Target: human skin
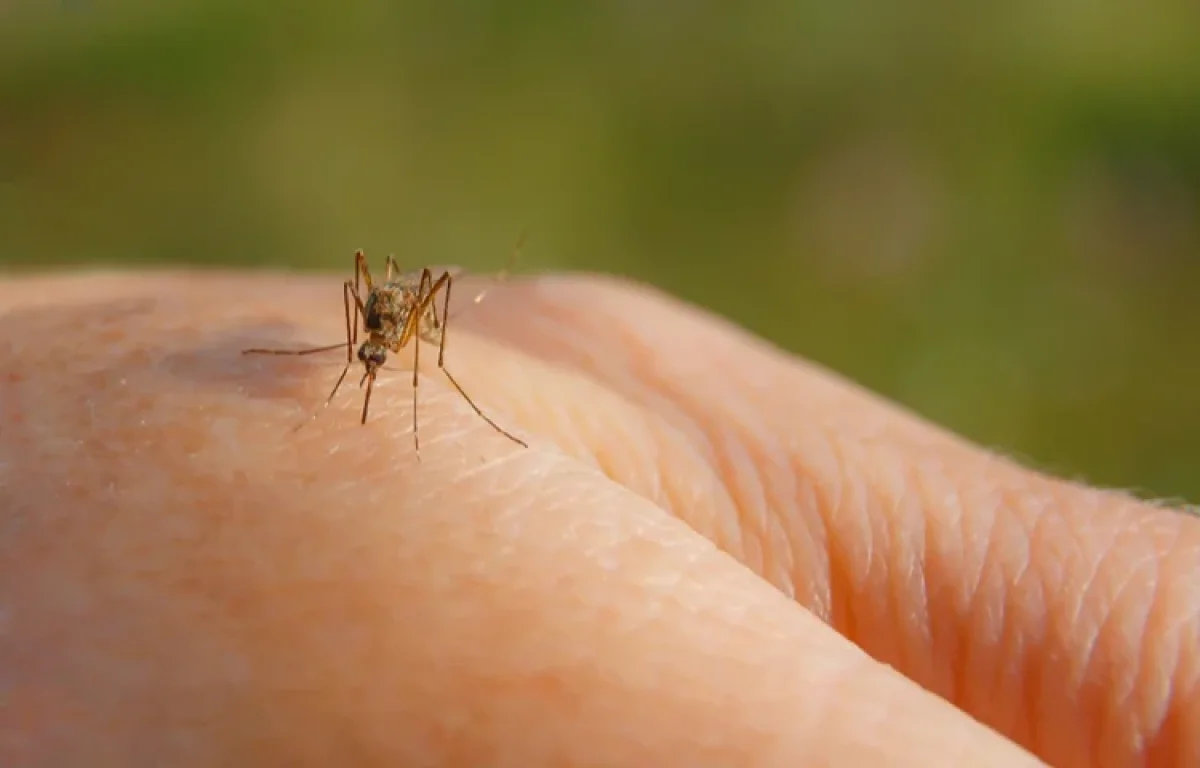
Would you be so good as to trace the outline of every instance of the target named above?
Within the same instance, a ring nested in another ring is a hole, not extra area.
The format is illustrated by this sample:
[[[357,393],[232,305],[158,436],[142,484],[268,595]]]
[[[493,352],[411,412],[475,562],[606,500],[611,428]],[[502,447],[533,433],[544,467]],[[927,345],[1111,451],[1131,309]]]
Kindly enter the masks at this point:
[[[379,379],[367,425],[360,425],[357,375],[319,418],[292,432],[325,397],[345,358],[241,357],[242,347],[327,345],[344,332],[336,279],[177,273],[21,277],[0,281],[0,588],[0,766],[534,766],[853,766],[1200,765],[1200,522],[1189,515],[1040,475],[983,450],[697,310],[646,289],[595,277],[540,277],[500,286],[451,326],[446,363],[485,411],[531,444],[517,447],[477,418],[437,372],[432,346],[422,347],[419,461],[411,440],[410,356],[396,355]]]

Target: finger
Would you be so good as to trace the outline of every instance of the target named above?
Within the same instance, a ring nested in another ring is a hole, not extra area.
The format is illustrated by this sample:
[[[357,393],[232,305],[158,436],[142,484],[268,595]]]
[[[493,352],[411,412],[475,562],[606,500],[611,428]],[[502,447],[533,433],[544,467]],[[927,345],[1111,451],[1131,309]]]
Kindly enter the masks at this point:
[[[801,362],[719,321],[652,292],[597,278],[543,278],[493,291],[469,321],[473,328],[582,375],[670,425],[656,432],[684,434],[718,481],[722,492],[688,495],[662,491],[670,470],[653,477],[616,466],[611,476],[681,517],[872,653],[1058,765],[1091,765],[1104,759],[1188,763],[1200,761],[1200,523],[1192,517],[1037,475],[915,418],[831,374]]]
[[[172,765],[559,765],[1030,765],[1029,756],[863,654],[659,508],[555,451],[489,447],[481,430],[459,431],[450,398],[435,399],[433,420],[453,433],[434,440],[419,467],[404,441],[391,440],[403,414],[383,412],[381,430],[343,419],[322,421],[302,438],[290,439],[273,414],[296,377],[264,385],[261,370],[229,354],[255,293],[219,280],[158,278],[121,289],[119,280],[82,286],[69,280],[26,283],[23,295],[57,295],[59,303],[30,302],[0,321],[0,346],[13,351],[3,390],[8,412],[0,432],[0,602],[9,630],[0,637],[0,674],[9,695],[0,719],[5,764]],[[307,323],[308,305],[284,302],[277,316]],[[55,360],[53,377],[33,363]]]

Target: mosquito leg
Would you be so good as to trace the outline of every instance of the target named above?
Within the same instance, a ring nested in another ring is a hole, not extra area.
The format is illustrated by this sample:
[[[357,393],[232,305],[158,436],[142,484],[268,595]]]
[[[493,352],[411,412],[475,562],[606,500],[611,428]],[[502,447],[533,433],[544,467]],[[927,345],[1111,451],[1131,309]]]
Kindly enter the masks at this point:
[[[337,350],[347,346],[344,342],[332,345],[312,348],[295,349],[297,350],[279,349],[253,348],[241,350],[241,354],[247,355],[254,354],[279,355],[301,356]]]
[[[343,296],[346,326],[346,337],[347,341],[343,344],[338,344],[295,350],[256,348],[242,350],[242,354],[261,354],[298,356],[314,354],[346,348],[348,362],[352,362],[353,345],[356,340],[357,325],[351,323],[350,301],[351,297],[350,289],[352,284],[347,280],[344,284]],[[354,302],[359,303],[356,296]],[[351,333],[352,327],[355,333]]]
[[[428,313],[432,314],[435,320],[435,331],[444,329],[446,317],[437,320],[436,305],[436,299],[438,294],[447,284],[451,277],[450,272],[445,272],[435,281],[431,285],[432,275],[429,270],[424,268],[420,279],[416,301],[410,312],[405,325],[400,334],[399,347],[405,346],[414,334],[421,334],[420,320]],[[431,286],[427,290],[423,287],[427,285]]]
[[[418,332],[418,321],[436,300],[440,291],[446,289],[445,305],[448,309],[449,291],[452,275],[444,271],[427,292],[422,292],[409,314],[397,342],[397,348],[403,348]],[[526,443],[500,427],[479,408],[444,365],[444,358],[446,338],[446,329],[444,325],[439,344],[438,366],[447,377],[458,392],[478,415],[498,432],[523,447],[528,447]],[[416,375],[416,360],[414,360],[414,382]]]
[[[419,353],[421,337],[420,332],[413,335],[414,349],[412,381],[413,437],[415,451],[418,461],[420,460],[419,429],[418,408],[419,376]]]
[[[400,268],[393,254],[389,254],[386,261],[386,281],[390,282],[394,276],[399,276],[401,272]]]
[[[347,338],[345,343],[331,348],[345,347],[347,351],[347,361],[342,371],[330,393],[319,409],[315,410],[308,421],[315,420],[331,403],[344,381],[353,362],[353,341],[352,332],[353,326],[350,319],[351,312],[350,308],[352,296],[357,302],[357,297],[353,295],[354,288],[350,280],[346,280],[343,285],[344,308]],[[298,431],[307,421],[297,426],[294,431]]]
[[[444,361],[446,339],[448,335],[448,326],[443,329],[439,345],[438,366],[459,393],[475,412],[481,418],[495,430],[512,441],[523,447],[529,447],[526,443],[501,427],[482,411],[446,367]],[[445,290],[443,316],[448,320],[448,308],[450,297],[452,281],[452,276],[448,272],[443,274],[435,284],[435,290],[444,286]],[[429,299],[434,301],[435,293],[431,291]]]
[[[520,446],[528,448],[528,444],[501,427],[481,410],[465,391],[446,367],[440,366],[442,371],[461,396],[465,399],[478,416],[490,425],[494,430]]]
[[[418,288],[418,300],[424,302],[426,296],[432,297],[434,292],[433,283],[434,283],[431,271],[427,268],[423,268]],[[439,319],[437,313],[437,303],[431,299],[428,303],[431,310],[433,321],[433,326],[435,330],[440,330],[442,323]]]
[[[360,287],[359,278],[361,277],[366,286],[368,293],[373,289],[373,282],[364,252],[360,248],[355,255],[355,288],[357,292]]]
[[[355,339],[356,322],[352,324],[351,317],[351,293],[352,289],[349,280],[343,284],[343,294],[347,359],[347,366],[353,361],[353,347]],[[356,304],[355,315],[355,321],[357,321],[357,306]]]
[[[342,372],[324,403],[322,409],[328,406],[333,400],[345,379],[350,367],[350,362],[348,362]]]
[[[352,285],[348,280],[345,284],[346,298],[347,302],[353,301],[354,307],[354,317],[353,321],[347,320],[350,331],[349,342],[348,346],[352,347],[357,344],[359,327],[358,322],[359,316],[365,317],[365,308],[358,289],[357,285]]]
[[[346,366],[338,381],[326,402],[327,406],[340,386],[354,360],[353,355],[353,349],[357,341],[358,313],[361,306],[361,301],[358,295],[357,285],[353,285],[348,279],[343,285],[343,292],[347,358]],[[352,302],[354,306],[353,322],[351,316],[351,306]]]
[[[439,281],[444,283],[443,315],[448,323],[448,313],[452,284],[452,278],[448,272],[443,274]],[[444,357],[447,329],[444,329],[440,340],[439,347],[438,366],[444,370]]]

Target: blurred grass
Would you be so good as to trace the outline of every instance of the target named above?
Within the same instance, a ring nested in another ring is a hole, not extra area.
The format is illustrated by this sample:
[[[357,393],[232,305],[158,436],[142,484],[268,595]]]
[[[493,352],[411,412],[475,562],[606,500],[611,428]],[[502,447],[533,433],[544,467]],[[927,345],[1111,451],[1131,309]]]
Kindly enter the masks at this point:
[[[626,273],[700,302],[961,432],[1061,473],[1159,496],[1200,497],[1200,343],[1200,6],[1179,0],[1137,6],[1110,0],[977,7],[937,0],[907,5],[770,0],[740,9],[717,3],[582,1],[296,3],[284,10],[266,3],[12,0],[0,8],[0,263],[13,269],[83,263],[187,263],[347,269],[354,248],[397,253],[410,264],[457,263],[482,271],[499,268],[520,229],[533,231],[524,254],[526,268],[580,268]]]

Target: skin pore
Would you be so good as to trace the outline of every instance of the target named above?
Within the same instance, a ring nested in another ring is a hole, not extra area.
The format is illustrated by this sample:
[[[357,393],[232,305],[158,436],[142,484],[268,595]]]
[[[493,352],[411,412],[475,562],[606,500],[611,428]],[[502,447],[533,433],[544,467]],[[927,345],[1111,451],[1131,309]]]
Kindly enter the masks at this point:
[[[420,464],[412,457],[410,355],[396,355],[379,375],[367,425],[358,424],[362,392],[348,386],[316,421],[290,432],[325,396],[345,357],[251,358],[240,348],[336,343],[344,325],[336,280],[261,276],[104,274],[9,278],[0,288],[0,682],[0,766],[739,765],[1058,766],[1195,765],[1200,759],[1200,520],[1172,510],[1040,475],[974,446],[704,313],[648,290],[596,277],[543,277],[506,284],[450,326],[445,363],[478,403],[531,447],[516,447],[479,419],[434,369],[435,355],[422,353]]]

